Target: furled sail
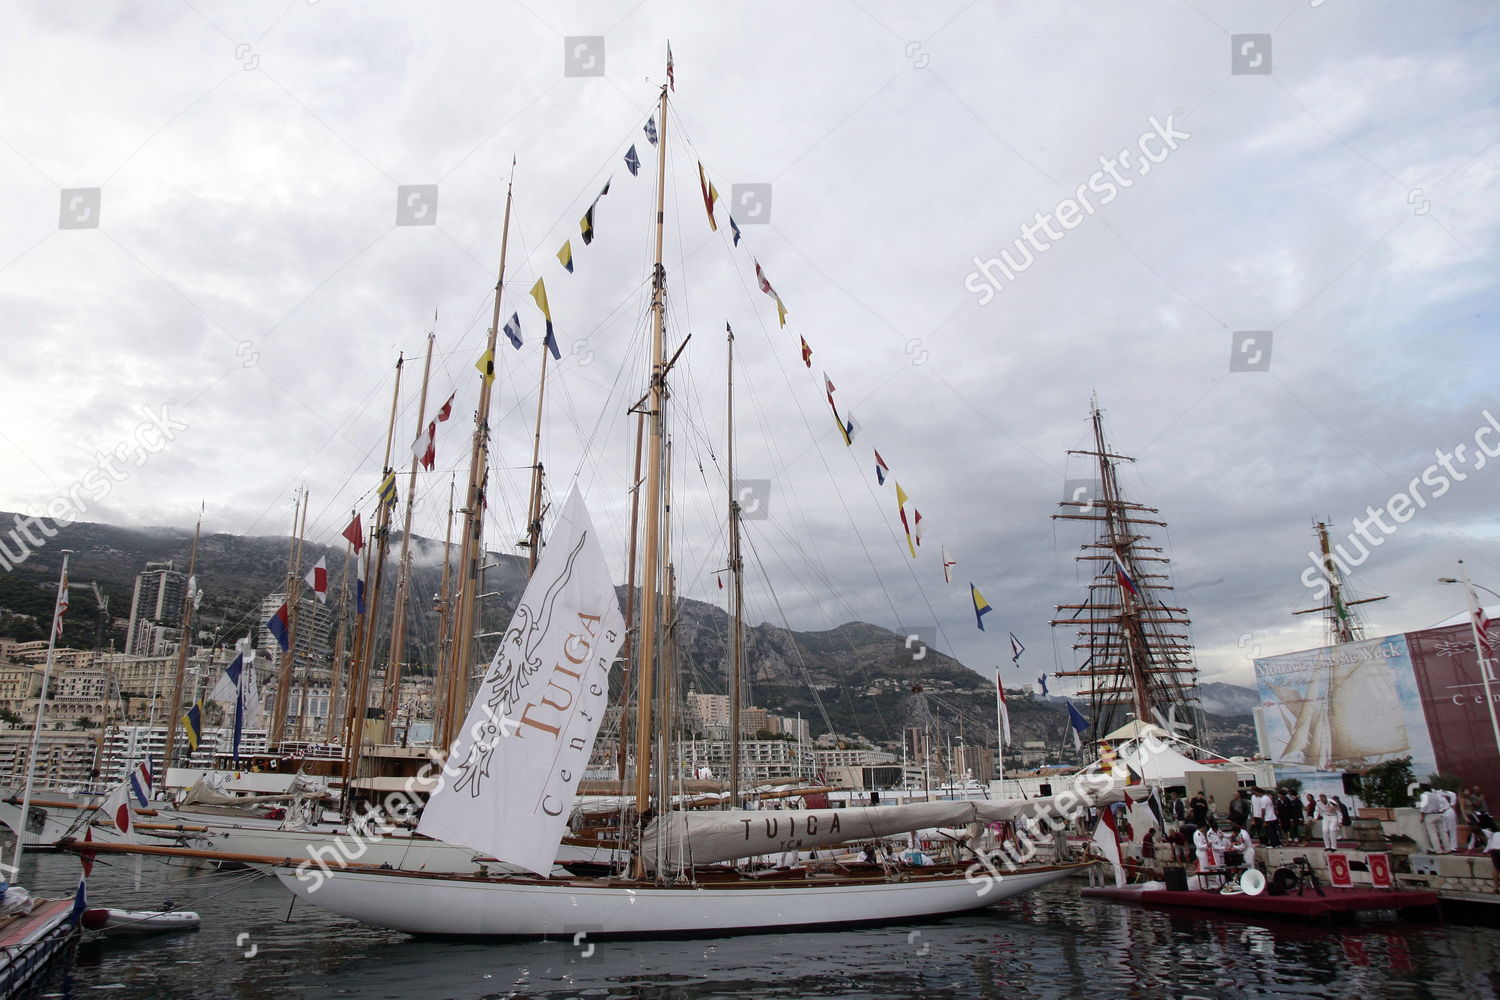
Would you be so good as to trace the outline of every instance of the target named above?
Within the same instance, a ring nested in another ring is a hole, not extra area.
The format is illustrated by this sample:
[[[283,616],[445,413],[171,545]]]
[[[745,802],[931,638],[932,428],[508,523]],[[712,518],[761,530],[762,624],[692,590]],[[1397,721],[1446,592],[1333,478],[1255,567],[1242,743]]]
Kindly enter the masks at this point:
[[[889,806],[791,810],[739,810],[692,812],[677,811],[652,821],[645,834],[642,852],[647,859],[661,857],[668,868],[799,850],[810,850],[863,839],[875,839],[937,826],[964,826],[974,818],[973,802],[955,801]]]
[[[648,824],[641,854],[650,860],[660,856],[667,868],[707,864],[758,855],[810,850],[939,827],[959,828],[978,822],[1010,821],[1025,816],[1041,821],[1053,817],[1069,818],[1078,808],[1120,799],[1120,791],[1110,776],[1097,774],[1078,783],[1078,789],[1046,798],[948,801],[888,806],[791,810],[676,811]]]
[[[430,797],[417,832],[472,848],[538,873],[549,873],[605,712],[610,668],[624,638],[623,618],[602,550],[577,487],[566,500],[560,518],[484,678],[444,768],[442,787]]]

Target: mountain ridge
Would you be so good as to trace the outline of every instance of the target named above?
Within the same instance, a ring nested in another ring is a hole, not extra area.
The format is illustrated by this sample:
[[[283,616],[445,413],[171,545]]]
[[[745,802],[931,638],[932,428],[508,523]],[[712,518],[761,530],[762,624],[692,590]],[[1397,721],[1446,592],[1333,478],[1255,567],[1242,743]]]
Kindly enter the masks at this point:
[[[781,715],[803,715],[817,734],[825,729],[874,742],[900,742],[903,728],[933,724],[947,736],[993,746],[995,739],[994,681],[919,640],[868,622],[852,621],[825,630],[794,630],[764,622],[745,628],[744,669],[748,703]],[[64,546],[73,550],[69,576],[75,589],[94,580],[109,597],[112,617],[127,618],[134,579],[147,562],[172,560],[185,572],[192,532],[166,527],[125,527],[79,522],[59,528],[57,535],[9,573],[10,583],[31,582],[43,596],[54,586]],[[212,644],[231,642],[257,621],[262,597],[285,589],[288,537],[215,533],[200,537],[197,576],[205,597],[195,619],[196,630]],[[680,692],[726,693],[730,617],[723,608],[685,597],[679,601],[673,625],[679,646]],[[419,669],[430,668],[437,646],[437,615],[424,595],[436,595],[441,579],[442,543],[414,534],[411,543],[413,562],[407,660]],[[1006,692],[1014,742],[1069,743],[1065,706],[1033,696],[1028,677]],[[498,595],[480,608],[480,631],[499,631],[508,622],[527,580],[524,557],[490,551],[484,589]],[[331,595],[338,591],[346,548],[307,543],[302,550],[305,565],[327,556]],[[1255,701],[1255,692],[1230,685],[1204,685],[1217,690],[1210,711]],[[65,636],[71,645],[89,647],[94,626],[70,620]],[[388,563],[381,604],[386,622],[393,606],[393,575]],[[32,610],[50,614],[50,595],[29,601]],[[89,610],[78,593],[73,602],[80,613]]]

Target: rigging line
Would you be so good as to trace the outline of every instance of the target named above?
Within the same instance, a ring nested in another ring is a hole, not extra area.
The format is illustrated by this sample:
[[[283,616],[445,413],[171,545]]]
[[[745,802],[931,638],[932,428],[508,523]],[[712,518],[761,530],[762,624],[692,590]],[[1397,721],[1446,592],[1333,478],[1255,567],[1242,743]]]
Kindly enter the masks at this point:
[[[952,649],[954,645],[946,634],[946,630],[938,618],[927,597],[925,590],[916,576],[914,567],[908,566],[908,570],[912,577],[914,583],[917,585],[918,591],[922,596],[924,604],[926,604],[929,612],[932,616],[939,632]],[[901,616],[895,611],[894,604],[885,588],[884,581],[879,575],[878,570],[876,572],[876,580],[880,583],[882,591],[884,592],[887,599],[887,603],[891,604],[893,614],[898,618]],[[743,274],[740,274],[741,283],[747,298],[754,299],[749,294],[748,286],[746,284],[746,280]],[[683,125],[682,135],[689,138],[683,140],[687,142],[690,149],[695,148],[691,146],[690,133]],[[894,538],[894,533],[893,528],[887,517],[886,521],[888,529],[892,536],[899,549],[899,540]],[[758,323],[761,327],[763,335],[769,339],[769,332],[763,320]],[[838,482],[833,477],[831,469],[829,469],[830,478],[834,485],[836,491],[838,487]],[[778,366],[781,368],[784,379],[785,377],[785,367],[780,364],[779,353],[776,356],[778,360]],[[818,439],[810,433],[810,437],[814,443],[813,447],[818,447],[816,443]],[[857,524],[853,519],[852,515],[850,515],[851,524],[855,524],[856,528],[856,534],[858,534]],[[673,112],[675,121],[678,117],[674,108]],[[816,542],[814,541],[812,545],[812,549],[816,550]],[[804,411],[803,415],[804,419],[804,424],[806,424],[806,416]],[[861,535],[860,540],[862,546],[864,545],[863,538]],[[764,417],[762,411],[762,424],[764,428]],[[754,314],[759,318],[759,313],[757,309]],[[825,456],[824,461],[825,467],[827,467],[827,461]],[[848,509],[846,504],[845,507],[846,514],[849,514]],[[736,267],[736,274],[740,273],[738,267]],[[866,482],[866,484],[867,491],[871,489]],[[798,406],[800,412],[801,406],[799,399]],[[801,505],[794,505],[795,510]],[[721,234],[721,245],[724,239]],[[779,448],[773,449],[779,452]],[[793,487],[793,494],[795,497],[795,492]],[[817,537],[814,533],[813,537],[814,539]],[[817,449],[821,452],[821,448]],[[787,464],[783,463],[784,467]],[[872,562],[872,569],[874,568]]]
[[[598,178],[607,174],[607,179],[611,186],[616,167],[612,165],[617,162],[623,167],[623,153],[632,143],[629,137],[644,123],[645,118],[638,118],[635,125],[625,133],[626,137],[614,147],[614,152],[604,165],[598,166],[583,186],[579,188],[567,205],[548,228],[541,233],[541,240],[547,240],[557,232],[563,221],[583,200],[589,191],[594,190]],[[520,262],[524,268],[532,264],[532,254],[537,251],[524,251]],[[596,199],[589,199],[590,205]],[[570,234],[566,239],[572,239]],[[539,242],[536,246],[544,245]]]
[[[793,639],[790,644],[800,671],[818,709],[824,723],[830,733],[836,732],[819,693],[813,684],[799,644]],[[784,627],[789,634],[792,630],[775,588],[768,586],[769,593]],[[769,577],[766,573],[752,536],[748,539],[750,550],[763,579],[769,582]]]
[[[860,528],[848,506],[832,469],[824,453],[820,442],[813,433],[799,399],[796,405],[812,442],[811,452],[816,455],[823,464],[834,492],[853,530],[854,537],[870,566],[873,578],[885,599],[895,621],[899,624],[901,616],[897,610],[895,602],[878,569]],[[803,517],[804,530],[813,538],[817,537]],[[764,412],[759,406],[756,398],[757,410],[764,421]],[[826,560],[819,558],[819,564],[826,564]],[[809,546],[816,552],[816,543]],[[762,323],[762,332],[767,332],[764,325]],[[794,504],[794,509],[803,506]],[[892,530],[887,522],[888,531]],[[860,668],[861,673],[865,673],[864,669]],[[782,370],[785,379],[784,366]]]
[[[843,663],[835,659],[834,668],[838,676],[840,690],[847,709],[855,723],[863,728],[860,711],[852,701],[848,680],[844,675]],[[843,606],[852,621],[859,621],[859,614],[842,595],[841,590],[831,585],[824,577],[825,590],[834,596],[833,603]],[[802,581],[783,558],[782,567],[801,584],[805,593],[812,596],[816,591]],[[874,707],[878,722],[882,730],[886,730],[888,724],[879,701],[874,701]],[[824,610],[822,602],[812,597],[829,625],[830,632],[839,626]],[[844,652],[855,653],[852,636],[845,639]],[[859,669],[859,673],[865,677],[867,686],[869,682],[868,669]],[[810,564],[814,570],[814,576],[820,576],[816,567]],[[780,549],[777,553],[780,559]]]
[[[628,372],[632,371],[631,362],[633,358],[638,361],[645,348],[646,325],[649,317],[649,306],[638,307],[637,319],[625,344],[625,356],[609,389],[608,394],[592,429],[584,442],[585,446],[573,471],[573,479],[580,478],[591,451],[595,451],[594,445],[605,431],[608,414],[614,405],[612,401],[624,391]],[[627,443],[630,439],[630,429],[633,422],[627,414],[623,422]],[[639,295],[645,286],[640,284],[631,294]],[[590,480],[590,485],[597,476],[597,472]]]
[[[772,333],[757,307],[746,278],[739,268],[735,268],[745,300],[749,303],[763,339],[769,347],[776,367],[789,391],[793,404],[807,434],[808,445],[802,454],[815,453],[824,466],[830,484],[839,498],[861,548],[895,620],[901,617],[869,550],[862,534],[839,489],[839,483],[823,451],[820,439],[814,432],[801,396],[792,385],[780,352],[772,341]],[[750,391],[752,404],[775,453],[781,460],[781,468],[789,468],[791,464],[781,457],[780,444],[776,437],[770,434],[759,398],[754,392],[753,374],[747,371],[744,377]],[[814,553],[818,552],[818,533],[812,531],[804,515],[803,526],[809,540],[809,546]],[[793,503],[791,508],[800,513],[805,505]],[[789,491],[795,500],[796,494],[795,484],[790,484]]]
[[[809,450],[818,455],[823,464],[835,491],[839,496],[840,502],[852,527],[857,541],[863,550],[871,566],[875,580],[892,612],[894,618],[900,617],[895,607],[895,603],[883,579],[875,568],[871,555],[857,524],[844,501],[818,440],[812,431],[801,401],[793,390],[793,398],[799,414],[813,444]],[[741,378],[747,383],[753,408],[765,434],[771,442],[773,451],[780,454],[779,444],[767,425],[765,411],[756,392],[753,378],[748,371]],[[810,545],[797,547],[799,552],[811,551],[817,556],[817,533],[813,532],[804,514],[801,520],[804,533],[813,540]],[[781,361],[779,352],[772,352],[782,376],[790,389],[790,380],[786,377],[784,365]],[[757,312],[756,317],[764,338],[769,342],[770,336],[768,328]],[[885,723],[883,710],[877,704],[876,709],[883,728]],[[801,514],[803,505],[794,502],[789,507]],[[796,492],[794,484],[788,491],[795,500]],[[868,676],[866,668],[858,668],[860,675]],[[851,608],[847,607],[855,619],[861,617]],[[818,558],[817,565],[827,564],[825,560]],[[830,588],[836,593],[841,593],[837,588]],[[742,286],[745,281],[741,275]],[[748,298],[748,287],[745,291]]]

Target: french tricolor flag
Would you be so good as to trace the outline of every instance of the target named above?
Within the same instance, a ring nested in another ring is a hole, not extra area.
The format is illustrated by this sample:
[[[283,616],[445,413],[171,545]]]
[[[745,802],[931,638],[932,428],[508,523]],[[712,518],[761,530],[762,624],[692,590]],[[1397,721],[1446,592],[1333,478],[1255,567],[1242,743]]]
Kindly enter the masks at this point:
[[[290,635],[288,603],[284,601],[283,603],[268,621],[266,627],[276,639],[283,651],[290,648],[289,639]]]
[[[1138,596],[1137,587],[1127,568],[1117,552],[1113,557],[1117,579],[1120,586],[1134,596]]]
[[[362,615],[366,614],[365,599],[365,592],[366,584],[364,566],[356,558],[356,581],[355,588],[356,610],[357,614]]]
[[[149,808],[150,792],[153,782],[153,778],[150,768],[150,761],[148,757],[140,763],[132,773],[130,779],[130,788],[137,802],[141,808]]]

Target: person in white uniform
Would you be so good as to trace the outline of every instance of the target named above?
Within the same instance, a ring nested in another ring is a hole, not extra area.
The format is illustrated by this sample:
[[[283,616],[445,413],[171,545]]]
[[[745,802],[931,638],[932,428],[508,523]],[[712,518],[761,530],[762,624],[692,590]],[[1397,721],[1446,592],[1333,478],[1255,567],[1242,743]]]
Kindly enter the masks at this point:
[[[1338,847],[1338,839],[1342,824],[1342,813],[1336,804],[1330,801],[1326,794],[1319,794],[1315,810],[1315,819],[1321,821],[1321,825],[1324,848],[1328,851],[1336,851]]]
[[[1429,852],[1436,854],[1451,853],[1451,847],[1447,840],[1447,827],[1443,816],[1445,804],[1441,794],[1428,786],[1424,786],[1417,806],[1420,814]]]
[[[1442,814],[1446,830],[1447,844],[1450,851],[1457,851],[1457,821],[1458,817],[1456,793],[1450,790],[1441,790],[1437,793],[1442,797],[1445,808]]]
[[[1214,848],[1214,841],[1218,838],[1210,836],[1210,832],[1204,828],[1200,827],[1194,832],[1193,839],[1196,852],[1198,869],[1200,872],[1217,866],[1217,859]]]
[[[1243,857],[1243,865],[1247,870],[1255,867],[1255,849],[1253,840],[1248,830],[1241,826],[1237,826],[1231,835],[1229,849],[1240,852]]]

